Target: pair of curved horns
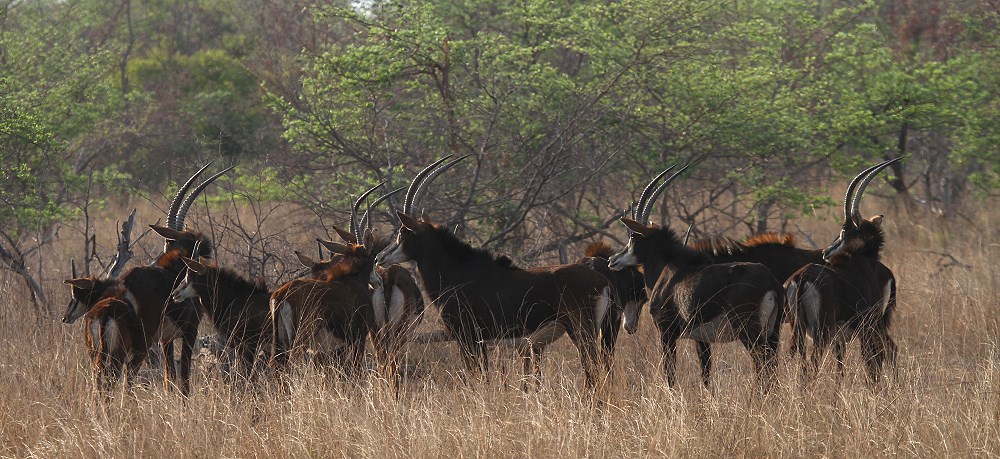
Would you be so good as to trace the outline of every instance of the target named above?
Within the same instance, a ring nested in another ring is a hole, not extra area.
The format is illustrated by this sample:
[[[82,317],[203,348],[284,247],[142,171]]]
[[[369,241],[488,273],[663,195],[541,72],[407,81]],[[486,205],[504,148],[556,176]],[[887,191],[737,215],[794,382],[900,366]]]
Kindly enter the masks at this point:
[[[656,200],[663,192],[669,184],[690,167],[690,163],[684,166],[660,184],[656,185],[662,178],[678,165],[674,164],[666,169],[651,180],[644,189],[637,204],[633,210],[633,220],[638,222],[644,225],[648,224],[648,218],[651,211]]]
[[[385,194],[376,199],[372,204],[368,205],[359,223],[357,219],[357,214],[362,202],[373,192],[378,188],[385,184],[385,180],[369,189],[358,198],[353,205],[350,220],[350,230],[356,239],[357,243],[363,242],[364,231],[370,228],[371,223],[369,217],[371,209],[398,192],[402,191],[406,187],[400,187]]]
[[[868,168],[863,171],[854,178],[850,184],[846,193],[844,203],[845,221],[851,220],[858,225],[860,217],[859,208],[860,201],[867,186],[876,175],[890,165],[901,160],[903,157],[897,157]]]
[[[402,212],[407,215],[413,215],[413,206],[418,203],[426,191],[426,187],[441,173],[447,170],[471,155],[465,155],[443,165],[442,164],[454,155],[448,155],[423,168],[411,182],[408,188]]]
[[[213,162],[209,162],[189,178],[179,190],[171,202],[167,216],[167,227],[179,231],[184,229],[184,220],[191,206],[202,191],[210,184],[219,177],[234,168],[236,166],[231,166],[217,173],[206,180],[199,185],[185,198],[185,196],[193,183]]]

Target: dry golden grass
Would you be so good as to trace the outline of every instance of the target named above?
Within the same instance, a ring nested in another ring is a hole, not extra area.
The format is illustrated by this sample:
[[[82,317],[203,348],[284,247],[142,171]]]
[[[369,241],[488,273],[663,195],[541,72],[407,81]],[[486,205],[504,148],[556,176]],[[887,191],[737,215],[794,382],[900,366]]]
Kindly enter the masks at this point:
[[[154,384],[139,384],[132,395],[118,394],[108,407],[97,401],[85,355],[82,325],[64,326],[54,319],[36,319],[16,279],[0,273],[4,292],[0,310],[0,456],[21,457],[386,457],[390,456],[519,457],[618,457],[651,456],[712,457],[763,457],[992,456],[1000,454],[998,384],[1000,271],[994,262],[1000,255],[999,211],[985,210],[972,222],[951,223],[931,217],[912,219],[894,215],[888,220],[886,262],[895,271],[901,289],[893,333],[900,347],[899,381],[874,392],[864,382],[854,345],[849,350],[848,377],[839,383],[830,375],[831,365],[813,387],[804,390],[798,385],[797,366],[783,347],[779,388],[763,397],[752,387],[748,355],[738,344],[719,345],[712,392],[699,388],[692,342],[683,342],[679,359],[680,387],[667,389],[658,370],[659,349],[647,315],[638,333],[619,340],[615,377],[606,393],[593,397],[582,394],[579,365],[575,350],[563,339],[544,356],[542,389],[525,393],[519,390],[518,366],[505,350],[492,358],[510,371],[497,370],[489,383],[463,383],[454,344],[413,345],[406,358],[407,377],[397,398],[374,376],[359,383],[348,383],[307,371],[293,379],[286,391],[268,389],[258,393],[234,391],[204,365],[195,372],[192,397],[186,401]],[[836,224],[829,221],[808,223],[817,240],[833,239]],[[941,266],[950,261],[932,252],[947,252],[970,267]],[[56,287],[48,295],[61,305],[68,293]]]

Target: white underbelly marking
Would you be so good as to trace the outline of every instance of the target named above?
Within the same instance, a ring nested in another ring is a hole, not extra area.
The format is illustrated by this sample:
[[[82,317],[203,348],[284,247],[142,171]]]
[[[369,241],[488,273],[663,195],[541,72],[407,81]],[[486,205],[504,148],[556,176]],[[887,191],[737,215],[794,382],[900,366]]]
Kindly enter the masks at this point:
[[[403,318],[404,306],[405,298],[401,289],[395,286],[393,286],[388,306],[388,323],[394,325],[398,324]]]
[[[728,318],[723,314],[708,322],[695,326],[688,326],[682,335],[683,337],[693,339],[700,342],[719,343],[731,342],[738,338]]]

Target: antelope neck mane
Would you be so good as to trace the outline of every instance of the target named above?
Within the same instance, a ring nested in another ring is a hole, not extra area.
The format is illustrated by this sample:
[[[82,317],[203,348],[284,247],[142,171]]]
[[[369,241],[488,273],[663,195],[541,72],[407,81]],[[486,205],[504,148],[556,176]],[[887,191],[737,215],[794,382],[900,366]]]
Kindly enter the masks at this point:
[[[236,290],[242,291],[250,294],[265,293],[269,293],[266,285],[263,279],[259,278],[255,281],[248,280],[233,270],[226,268],[216,268],[218,282],[229,286]]]
[[[861,237],[863,237],[863,243],[861,247],[853,251],[862,256],[872,258],[876,260],[880,260],[882,250],[885,242],[884,233],[881,227],[864,220],[858,231],[861,232]]]
[[[361,259],[353,256],[344,256],[342,259],[326,268],[323,272],[325,281],[335,281],[343,278],[347,276],[359,273],[363,264]]]
[[[791,247],[796,247],[796,242],[793,235],[789,234],[782,234],[771,232],[753,234],[743,241],[737,241],[727,237],[708,238],[696,241],[691,244],[691,248],[697,251],[714,255],[742,254],[753,248],[771,245],[777,245]]]
[[[122,284],[116,283],[103,292],[101,300],[96,303],[84,316],[90,319],[93,319],[103,314],[110,312],[117,316],[133,312],[133,306],[125,299],[127,291]]]
[[[603,241],[597,241],[588,245],[585,250],[585,256],[592,258],[602,258],[609,259],[614,253],[614,252],[610,245]]]
[[[502,268],[513,270],[520,270],[509,257],[502,255],[494,255],[488,249],[474,248],[467,243],[461,240],[445,228],[439,225],[433,225],[433,232],[443,247],[444,252],[461,263],[466,263],[477,261],[488,262]]]

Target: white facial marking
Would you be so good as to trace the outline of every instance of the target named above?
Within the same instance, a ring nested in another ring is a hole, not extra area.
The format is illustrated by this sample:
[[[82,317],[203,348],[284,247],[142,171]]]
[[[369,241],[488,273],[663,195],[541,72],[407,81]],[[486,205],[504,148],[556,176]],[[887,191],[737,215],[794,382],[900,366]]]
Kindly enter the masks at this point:
[[[175,288],[171,295],[174,302],[179,302],[194,298],[197,295],[191,283],[185,278],[180,285]]]
[[[377,257],[376,264],[379,266],[386,266],[403,262],[408,261],[408,259],[402,249],[402,245],[400,241],[401,236],[397,236],[397,240],[384,249]]]
[[[618,253],[612,256],[609,260],[609,268],[613,270],[618,271],[626,267],[635,266],[639,263],[638,262],[633,252],[632,242],[630,241],[624,249]]]
[[[85,315],[87,311],[87,308],[84,302],[73,299],[72,302],[72,306],[70,312],[66,318],[65,323],[70,324],[74,322]]]

